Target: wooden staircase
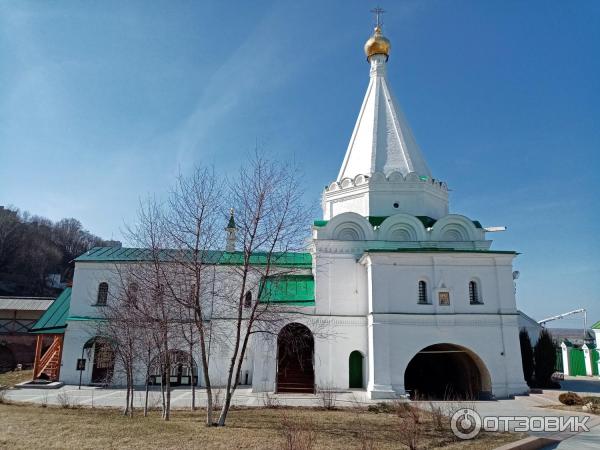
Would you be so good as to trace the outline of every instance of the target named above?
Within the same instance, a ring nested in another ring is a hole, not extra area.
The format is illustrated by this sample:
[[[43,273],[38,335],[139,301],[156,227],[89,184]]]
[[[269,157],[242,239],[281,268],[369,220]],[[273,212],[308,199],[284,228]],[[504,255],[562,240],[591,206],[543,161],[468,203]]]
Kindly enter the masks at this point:
[[[36,341],[36,350],[33,373],[33,380],[43,378],[52,381],[58,381],[60,373],[60,369],[63,345],[63,335],[58,334],[56,335],[52,335],[53,339],[51,344],[42,356],[42,353],[41,355],[43,343],[43,335],[38,335]]]
[[[297,362],[299,361],[287,361],[288,364],[284,367],[280,367],[277,374],[277,393],[315,393],[314,378],[314,374],[312,365],[312,361],[306,361],[310,364],[302,365]]]

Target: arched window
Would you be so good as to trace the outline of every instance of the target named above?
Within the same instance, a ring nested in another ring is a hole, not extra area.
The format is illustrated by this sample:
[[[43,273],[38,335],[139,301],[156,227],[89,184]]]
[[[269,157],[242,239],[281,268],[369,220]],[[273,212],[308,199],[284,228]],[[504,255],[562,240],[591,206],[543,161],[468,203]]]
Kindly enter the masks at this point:
[[[250,308],[252,305],[252,293],[253,292],[249,291],[245,294],[244,301],[244,307],[246,308]]]
[[[188,300],[191,305],[195,305],[196,304],[197,294],[196,284],[194,283],[193,282],[190,286],[188,296]]]
[[[479,287],[476,281],[470,281],[469,284],[469,296],[470,304],[481,304],[482,302],[479,293]]]
[[[139,287],[137,283],[133,282],[130,282],[127,288],[126,298],[131,304],[135,304],[137,301],[138,294],[139,290]]]
[[[108,292],[108,283],[104,282],[101,282],[98,287],[97,300],[96,304],[102,306],[106,305],[107,304]]]
[[[418,282],[418,303],[421,304],[427,304],[428,302],[427,289],[427,285],[425,281],[422,280]]]

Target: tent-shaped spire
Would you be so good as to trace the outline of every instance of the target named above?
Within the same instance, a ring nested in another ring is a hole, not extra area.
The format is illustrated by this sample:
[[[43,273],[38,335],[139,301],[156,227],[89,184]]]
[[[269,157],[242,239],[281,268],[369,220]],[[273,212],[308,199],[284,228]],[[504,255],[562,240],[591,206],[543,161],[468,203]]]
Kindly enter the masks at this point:
[[[401,172],[404,176],[414,171],[417,175],[431,177],[429,169],[417,144],[404,115],[391,93],[386,76],[386,67],[389,51],[389,42],[381,34],[380,28],[376,27],[374,34],[365,45],[365,51],[371,66],[369,84],[337,180],[354,177],[359,174],[370,175],[375,172],[381,172],[388,176],[393,171]]]

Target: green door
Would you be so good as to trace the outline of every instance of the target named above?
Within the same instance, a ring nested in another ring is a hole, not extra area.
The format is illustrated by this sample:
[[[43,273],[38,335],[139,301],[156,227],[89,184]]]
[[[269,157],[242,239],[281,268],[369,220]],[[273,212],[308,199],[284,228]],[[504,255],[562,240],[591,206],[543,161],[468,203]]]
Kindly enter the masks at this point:
[[[569,348],[569,371],[571,376],[586,376],[585,360],[583,350],[580,348]]]
[[[353,351],[350,355],[349,360],[349,388],[363,388],[363,356],[361,352],[357,351]]]

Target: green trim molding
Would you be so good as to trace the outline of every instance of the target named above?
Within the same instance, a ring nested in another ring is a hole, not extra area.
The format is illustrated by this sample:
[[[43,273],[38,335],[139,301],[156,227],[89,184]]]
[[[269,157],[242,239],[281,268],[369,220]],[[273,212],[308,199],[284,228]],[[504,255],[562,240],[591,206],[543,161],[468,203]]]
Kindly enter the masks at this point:
[[[379,227],[383,222],[386,219],[391,216],[368,216],[367,219],[371,225],[375,228]],[[434,219],[428,216],[414,216],[420,220],[425,228],[430,228],[436,223],[436,219]],[[323,227],[327,225],[329,221],[327,220],[314,220],[313,225],[316,227]],[[476,228],[481,229],[483,228],[480,222],[476,220],[471,220]]]
[[[504,254],[517,255],[520,253],[513,251],[487,250],[476,250],[432,247],[434,248],[408,248],[386,249],[369,249],[365,250],[365,253],[455,253],[470,254],[468,253],[477,254]]]

